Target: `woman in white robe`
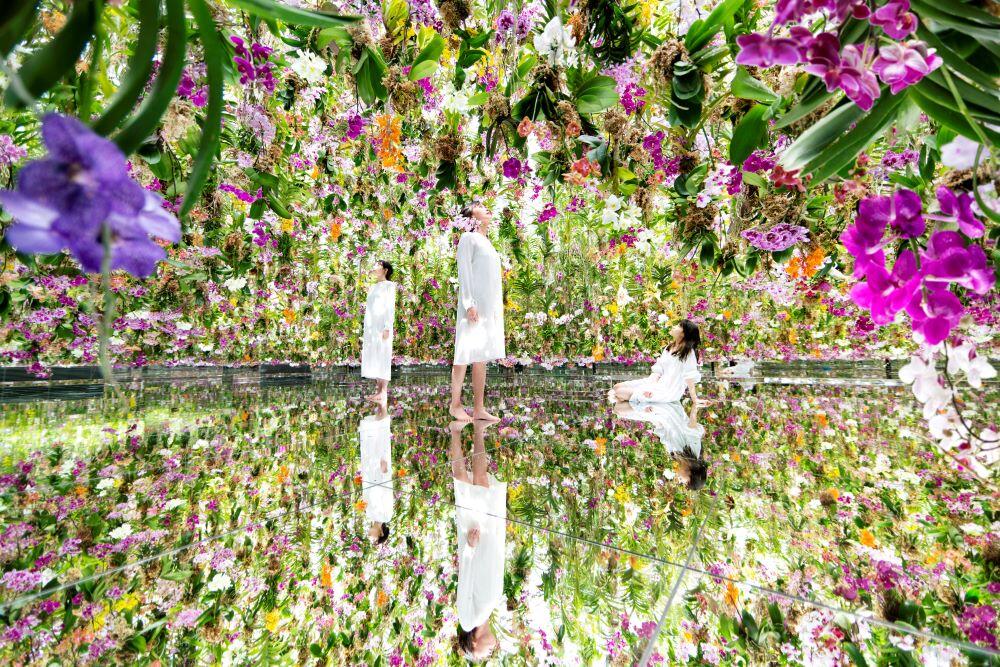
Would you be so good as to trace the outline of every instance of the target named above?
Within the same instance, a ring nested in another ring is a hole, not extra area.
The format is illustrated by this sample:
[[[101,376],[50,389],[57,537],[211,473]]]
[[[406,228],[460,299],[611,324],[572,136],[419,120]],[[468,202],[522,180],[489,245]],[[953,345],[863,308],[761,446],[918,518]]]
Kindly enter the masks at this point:
[[[505,343],[501,259],[487,236],[492,220],[489,210],[480,204],[465,208],[463,215],[468,214],[476,225],[476,231],[463,233],[457,251],[457,268],[459,288],[457,311],[456,336],[449,413],[457,420],[470,420],[469,416],[462,404],[462,392],[467,366],[472,365],[472,380],[474,400],[472,420],[500,421],[485,409],[484,398],[486,375],[486,363],[506,356]]]
[[[363,326],[361,373],[363,377],[376,380],[376,392],[366,398],[374,402],[384,401],[387,396],[387,387],[391,374],[392,346],[395,311],[396,284],[390,280],[393,272],[392,264],[384,260],[380,260],[372,271],[376,281],[369,290],[367,298]]]
[[[362,498],[365,503],[366,518],[369,523],[369,537],[379,545],[389,538],[389,525],[394,513],[394,485],[391,448],[391,420],[385,408],[385,404],[381,402],[379,414],[366,416],[359,422],[359,436],[361,455]]]
[[[450,426],[452,438],[449,454],[451,460],[455,494],[458,559],[457,611],[459,648],[469,659],[480,660],[489,656],[498,644],[489,622],[492,613],[503,601],[503,583],[506,549],[506,504],[507,484],[498,480],[487,471],[488,459],[484,448],[483,433],[488,424],[484,422],[476,422],[472,457],[465,457],[461,445],[461,430],[466,422],[456,420]]]

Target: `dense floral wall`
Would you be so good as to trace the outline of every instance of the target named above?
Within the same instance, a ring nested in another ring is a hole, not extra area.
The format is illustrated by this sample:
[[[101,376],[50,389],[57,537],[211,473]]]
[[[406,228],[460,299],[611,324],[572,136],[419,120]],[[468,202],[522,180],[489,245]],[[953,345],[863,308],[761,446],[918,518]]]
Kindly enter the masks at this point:
[[[146,135],[131,122],[116,134],[109,118],[142,45],[143,2],[110,2],[90,22],[94,37],[50,89],[38,84],[31,64],[78,21],[83,8],[55,0],[44,2],[11,55],[36,105],[18,105],[17,79],[4,75],[9,105],[0,115],[0,175],[12,189],[22,167],[46,153],[37,114],[47,110],[94,119],[94,127],[130,150],[127,174],[181,218],[181,242],[156,241],[168,254],[148,279],[115,270],[110,282],[117,299],[110,350],[117,363],[302,361],[336,364],[356,360],[367,274],[375,257],[394,262],[401,286],[395,353],[406,360],[443,361],[450,357],[455,295],[453,254],[462,203],[483,200],[497,218],[494,239],[504,258],[509,354],[519,359],[584,361],[644,357],[662,346],[668,322],[686,315],[706,325],[708,357],[744,355],[767,358],[900,357],[914,349],[912,336],[959,334],[987,345],[996,327],[994,188],[990,181],[993,109],[982,77],[995,77],[997,62],[986,47],[954,51],[962,20],[927,28],[906,1],[797,4],[773,14],[749,2],[699,3],[487,3],[391,1],[325,8],[361,15],[360,22],[321,28],[296,15],[244,13],[242,1],[213,11],[214,37],[198,32],[178,65],[169,32],[155,44],[149,83],[135,87],[138,120],[170,71],[177,76],[176,92]],[[53,364],[94,363],[104,307],[99,275],[79,272],[79,253],[34,255],[8,231],[0,277],[0,358],[44,373]],[[936,113],[928,98],[949,82],[966,95],[966,115]],[[218,120],[217,158],[209,170],[202,149]],[[829,17],[825,32],[802,27],[812,10]],[[994,19],[978,10],[970,18],[978,36]],[[188,12],[203,25],[200,0]]]

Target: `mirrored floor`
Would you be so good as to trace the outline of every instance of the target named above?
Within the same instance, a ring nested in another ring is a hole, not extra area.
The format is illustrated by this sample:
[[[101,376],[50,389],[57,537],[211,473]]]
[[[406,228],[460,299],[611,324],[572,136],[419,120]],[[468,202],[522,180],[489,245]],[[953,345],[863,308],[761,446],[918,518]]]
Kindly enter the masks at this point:
[[[464,664],[469,657],[508,665],[772,664],[997,664],[1000,593],[1000,493],[933,451],[907,388],[795,377],[794,382],[702,382],[706,481],[700,488],[690,457],[665,449],[655,423],[627,418],[605,398],[612,379],[577,372],[492,379],[489,402],[503,419],[495,425],[452,423],[444,408],[448,392],[440,377],[409,377],[394,383],[384,408],[361,399],[367,388],[348,377],[286,384],[161,383],[126,387],[122,398],[83,394],[3,404],[0,426],[0,662],[31,664],[260,664],[413,665]]]

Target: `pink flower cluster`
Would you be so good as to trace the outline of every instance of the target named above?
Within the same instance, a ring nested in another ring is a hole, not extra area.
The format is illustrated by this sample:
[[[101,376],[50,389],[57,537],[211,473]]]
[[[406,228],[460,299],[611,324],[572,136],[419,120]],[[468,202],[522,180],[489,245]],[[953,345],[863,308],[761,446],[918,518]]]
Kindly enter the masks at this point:
[[[779,223],[768,229],[752,228],[746,230],[740,235],[753,246],[762,250],[776,252],[785,250],[808,239],[808,230],[804,227],[787,223]]]
[[[273,65],[269,60],[272,50],[271,48],[258,43],[252,43],[248,50],[243,39],[234,35],[229,37],[234,45],[236,54],[233,59],[240,77],[240,83],[245,85],[258,80],[266,91],[273,92],[275,88],[275,81],[273,73]]]
[[[863,279],[852,288],[851,297],[858,306],[869,311],[873,322],[880,326],[892,322],[898,312],[904,309],[911,319],[913,330],[919,333],[930,346],[946,340],[965,312],[965,308],[950,286],[957,285],[975,294],[985,294],[995,285],[995,276],[982,247],[974,243],[966,244],[965,238],[977,238],[983,235],[984,227],[971,211],[971,197],[966,193],[957,194],[943,186],[936,191],[940,213],[925,216],[919,194],[903,188],[890,196],[873,196],[861,201],[854,223],[839,238],[855,259],[854,276]],[[926,226],[925,218],[956,225],[960,230],[936,229],[918,255],[910,247],[899,253],[891,270],[886,265],[885,246],[896,241],[916,239],[924,234]],[[889,228],[894,233],[885,235]]]
[[[804,63],[806,71],[824,80],[828,92],[840,89],[861,108],[869,111],[880,94],[879,79],[894,94],[918,82],[941,65],[942,59],[923,42],[918,40],[896,41],[887,40],[877,48],[867,43],[841,45],[838,37],[832,31],[814,35],[811,30],[800,24],[791,26],[787,37],[775,37],[773,33],[777,27],[823,10],[840,22],[850,16],[860,20],[866,19],[872,24],[881,28],[888,38],[902,40],[914,33],[917,27],[917,17],[910,11],[909,0],[893,0],[872,12],[864,0],[783,0],[777,3],[775,20],[766,34],[757,33],[739,36],[736,41],[741,49],[735,61],[740,64],[764,67]]]

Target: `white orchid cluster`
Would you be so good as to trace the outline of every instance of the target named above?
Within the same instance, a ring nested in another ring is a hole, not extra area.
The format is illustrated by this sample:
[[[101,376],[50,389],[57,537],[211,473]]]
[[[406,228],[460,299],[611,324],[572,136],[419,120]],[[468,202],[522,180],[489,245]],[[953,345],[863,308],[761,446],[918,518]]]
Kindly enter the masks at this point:
[[[640,227],[642,212],[635,204],[623,205],[623,201],[615,195],[609,195],[605,200],[602,215],[602,223],[612,226],[616,230],[625,230],[631,227]]]
[[[559,66],[563,67],[576,65],[577,60],[576,41],[572,34],[564,28],[560,16],[555,16],[546,26],[543,31],[535,36],[533,42],[539,57],[547,60],[549,65],[554,67]]]
[[[911,385],[917,400],[923,404],[923,417],[927,420],[929,432],[942,450],[953,455],[981,477],[988,478],[991,469],[1000,459],[1000,435],[990,426],[983,427],[978,434],[973,433],[973,427],[955,407],[955,381],[961,372],[969,386],[981,390],[983,381],[997,376],[997,372],[984,355],[977,354],[975,345],[968,341],[952,348],[942,345],[922,349],[912,356],[910,362],[899,370],[900,381]],[[942,350],[946,357],[945,378],[938,372],[937,361]]]

